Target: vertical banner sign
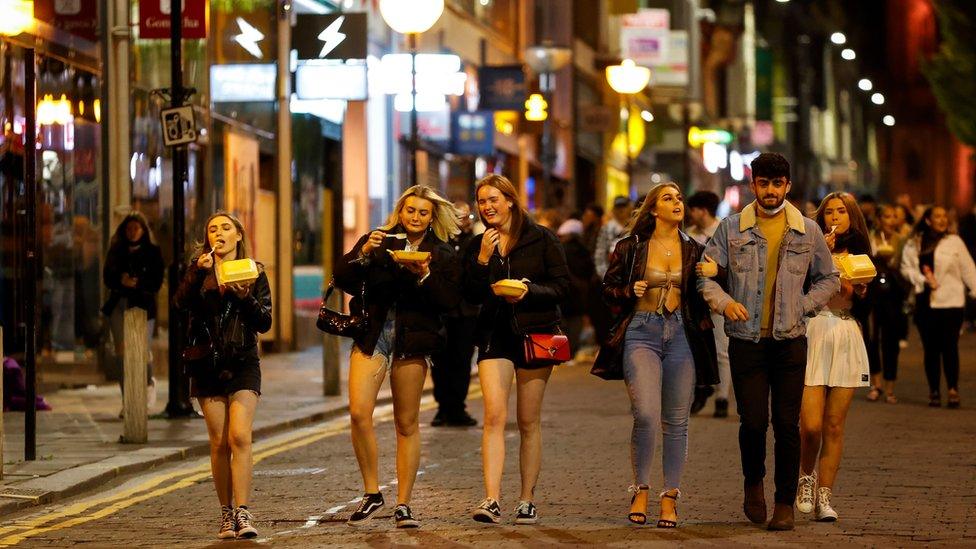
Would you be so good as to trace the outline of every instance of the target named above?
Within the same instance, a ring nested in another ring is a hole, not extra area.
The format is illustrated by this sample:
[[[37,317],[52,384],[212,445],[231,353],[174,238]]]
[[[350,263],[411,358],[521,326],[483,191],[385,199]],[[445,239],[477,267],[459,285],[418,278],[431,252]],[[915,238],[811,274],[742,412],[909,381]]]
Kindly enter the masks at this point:
[[[98,9],[96,0],[34,0],[34,18],[48,23],[75,36],[94,42],[98,41]]]
[[[773,60],[772,51],[767,47],[758,47],[755,52],[756,58],[756,120],[772,120],[773,74]]]
[[[171,0],[139,0],[139,39],[168,39],[171,35]],[[207,7],[206,0],[182,0],[182,39],[205,39],[207,35],[207,26],[206,19]]]
[[[638,65],[649,66],[662,63],[666,59],[670,40],[670,12],[665,9],[643,9],[634,14],[622,15],[620,35],[622,57],[632,59]]]

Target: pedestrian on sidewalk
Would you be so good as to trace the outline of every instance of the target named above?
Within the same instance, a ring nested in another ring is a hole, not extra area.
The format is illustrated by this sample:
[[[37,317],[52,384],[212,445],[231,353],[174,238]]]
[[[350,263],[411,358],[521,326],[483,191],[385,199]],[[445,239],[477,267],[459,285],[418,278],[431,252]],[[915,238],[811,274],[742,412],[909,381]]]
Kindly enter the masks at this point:
[[[151,230],[145,217],[141,212],[133,211],[125,216],[116,229],[112,237],[103,270],[103,280],[110,293],[102,308],[102,313],[109,318],[109,326],[114,344],[116,357],[120,360],[124,355],[124,314],[128,308],[138,307],[147,312],[148,328],[146,335],[148,353],[147,370],[148,394],[147,407],[154,407],[156,398],[155,381],[153,374],[151,344],[157,310],[156,297],[164,278],[164,263],[160,248],[155,243]],[[120,375],[119,384],[121,390],[124,380]]]
[[[619,340],[623,330],[623,374],[629,393],[634,420],[631,441],[631,456],[634,482],[630,489],[633,494],[628,520],[637,524],[646,524],[651,468],[658,436],[664,437],[662,450],[664,485],[660,497],[659,528],[675,528],[678,522],[677,501],[681,494],[680,483],[688,448],[688,425],[695,384],[713,384],[719,381],[714,340],[708,306],[697,289],[696,266],[705,247],[680,230],[685,211],[680,189],[673,183],[664,183],[651,189],[624,239],[617,244],[604,280],[604,296],[620,309],[614,340]]]
[[[419,413],[424,384],[432,354],[444,348],[442,315],[459,306],[460,265],[448,241],[459,233],[457,214],[454,206],[428,186],[417,185],[409,188],[400,196],[385,225],[362,236],[349,252],[338,262],[334,275],[336,286],[353,296],[351,308],[359,311],[365,306],[368,322],[363,333],[354,338],[350,361],[348,388],[353,447],[361,473],[365,492],[359,507],[346,522],[356,527],[368,521],[386,503],[379,489],[378,451],[372,418],[379,390],[388,372],[392,391],[396,434],[397,504],[393,512],[396,528],[416,528],[420,523],[411,512],[410,503],[420,459]],[[395,259],[394,251],[427,252],[426,258],[418,261]]]
[[[475,508],[473,519],[479,522],[498,523],[501,517],[499,502],[505,454],[505,430],[510,392],[514,376],[517,395],[517,419],[520,435],[520,462],[521,484],[520,502],[516,508],[516,524],[535,524],[539,518],[533,500],[542,458],[541,408],[546,385],[554,366],[530,363],[526,358],[525,337],[533,333],[556,333],[560,322],[559,305],[569,294],[570,282],[564,250],[556,235],[531,220],[519,200],[517,190],[507,178],[499,175],[490,175],[477,182],[476,195],[479,212],[487,230],[470,242],[465,254],[464,290],[467,300],[482,305],[477,327],[478,365],[485,410],[482,441],[482,459],[486,498]],[[521,280],[525,287],[521,294],[511,297],[501,297],[493,293],[492,284],[503,279]]]
[[[562,318],[562,326],[569,340],[570,345],[574,352],[581,349],[581,336],[584,325],[584,318],[590,308],[588,299],[591,293],[591,287],[599,284],[592,258],[592,254],[586,248],[581,239],[583,228],[582,222],[576,219],[568,219],[560,224],[556,232],[563,246],[566,257],[571,286],[571,290],[567,298],[559,305]]]
[[[799,420],[807,353],[806,321],[839,290],[838,274],[820,228],[785,200],[791,186],[789,162],[781,154],[763,153],[752,162],[751,188],[757,198],[740,212],[722,220],[704,253],[722,269],[727,269],[727,292],[713,279],[700,279],[699,287],[712,310],[724,312],[733,386],[740,418],[739,441],[744,479],[744,513],[755,523],[764,523],[768,513],[762,484],[765,476],[766,433],[770,420],[770,401],[775,442],[775,507],[768,527],[773,530],[793,529],[793,504],[796,494],[800,455]]]
[[[925,369],[929,387],[929,406],[941,407],[941,375],[944,368],[948,396],[947,407],[958,408],[961,402],[959,391],[959,353],[958,346],[967,288],[970,296],[976,295],[976,266],[961,238],[948,232],[949,220],[945,208],[931,205],[924,212],[904,248],[900,271],[913,285],[916,299],[915,320],[923,345]]]
[[[252,538],[258,536],[249,507],[252,478],[252,437],[253,421],[261,390],[261,376],[257,334],[267,332],[272,326],[272,304],[270,286],[262,265],[258,263],[258,276],[254,280],[219,284],[215,270],[224,262],[249,258],[245,229],[239,220],[230,213],[219,211],[209,217],[204,225],[204,234],[174,298],[173,306],[188,312],[188,348],[183,352],[191,383],[191,395],[197,399],[204,416],[210,443],[211,470],[221,509],[221,520],[217,538]]]
[[[900,270],[902,252],[906,239],[900,232],[897,223],[897,207],[891,204],[885,204],[880,207],[877,227],[871,234],[872,258],[878,273],[869,286],[868,294],[870,311],[867,324],[862,326],[868,353],[872,388],[867,395],[868,401],[878,401],[883,395],[885,402],[892,404],[898,402],[894,392],[900,349],[899,341],[907,336],[908,324],[906,306],[911,286]]]
[[[598,276],[603,277],[607,270],[610,256],[614,250],[617,242],[624,236],[626,229],[630,224],[634,206],[628,197],[621,195],[614,199],[610,218],[600,229],[596,243],[596,249],[594,253],[594,263]]]
[[[856,388],[869,386],[869,361],[856,310],[866,308],[867,284],[853,284],[842,277],[840,289],[807,324],[807,361],[800,417],[801,458],[796,506],[801,513],[815,512],[816,521],[833,522],[839,517],[831,503],[832,492],[840,464],[846,419]],[[844,191],[827,194],[818,209],[814,220],[826,235],[825,239],[836,265],[847,255],[865,255],[871,252],[866,222],[854,196]]]
[[[729,365],[728,346],[729,341],[724,330],[724,318],[721,313],[711,312],[717,357],[719,382],[715,387],[698,383],[695,389],[695,398],[690,409],[693,415],[702,409],[713,392],[715,399],[713,417],[724,418],[728,416],[728,399],[731,388],[731,374]],[[710,191],[699,191],[690,196],[686,202],[687,216],[690,223],[687,234],[704,246],[712,236],[720,223],[716,216],[720,200],[718,195]]]
[[[431,426],[468,427],[477,425],[477,421],[467,412],[465,403],[471,379],[471,362],[474,351],[475,329],[479,307],[461,299],[456,307],[446,314],[445,330],[445,346],[433,355],[434,366],[431,370],[434,397],[438,404],[438,410],[431,422]],[[468,244],[474,237],[474,221],[476,217],[468,203],[461,201],[453,203],[458,214],[459,234],[450,239],[449,245],[454,249],[456,258],[459,262]]]

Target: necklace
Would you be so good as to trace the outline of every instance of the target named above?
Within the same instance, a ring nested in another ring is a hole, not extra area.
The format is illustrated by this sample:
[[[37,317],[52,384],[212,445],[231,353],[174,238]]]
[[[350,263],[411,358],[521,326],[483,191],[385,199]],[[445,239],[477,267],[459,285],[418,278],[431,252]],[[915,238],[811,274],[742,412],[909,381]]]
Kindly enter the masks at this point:
[[[665,252],[665,256],[667,257],[671,257],[673,253],[673,251],[654,238],[649,239],[653,242],[657,243]]]

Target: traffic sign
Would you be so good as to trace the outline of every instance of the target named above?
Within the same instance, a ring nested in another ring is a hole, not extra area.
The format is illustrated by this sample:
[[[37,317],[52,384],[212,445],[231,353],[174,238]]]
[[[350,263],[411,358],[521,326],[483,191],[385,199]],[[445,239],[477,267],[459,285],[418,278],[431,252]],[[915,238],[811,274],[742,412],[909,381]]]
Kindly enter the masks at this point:
[[[163,130],[163,138],[165,146],[175,146],[195,142],[197,134],[192,106],[182,106],[163,110],[160,113]]]

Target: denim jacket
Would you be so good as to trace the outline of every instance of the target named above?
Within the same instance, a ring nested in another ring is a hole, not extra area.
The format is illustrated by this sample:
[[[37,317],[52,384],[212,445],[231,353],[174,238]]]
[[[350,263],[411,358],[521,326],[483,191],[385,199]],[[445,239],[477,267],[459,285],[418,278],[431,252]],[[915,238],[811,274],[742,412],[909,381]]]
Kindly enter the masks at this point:
[[[816,222],[803,217],[799,210],[787,203],[785,210],[788,228],[779,250],[779,267],[776,275],[774,313],[772,324],[773,338],[778,340],[795,338],[806,335],[806,318],[815,315],[840,288],[839,276],[823,234]],[[725,330],[728,337],[754,341],[760,340],[760,317],[763,305],[767,242],[757,225],[755,201],[740,212],[723,220],[706,247],[705,253],[721,267],[727,269],[727,291],[713,279],[699,278],[698,287],[711,308],[721,315],[733,300],[743,305],[751,317],[746,321],[725,321]]]

